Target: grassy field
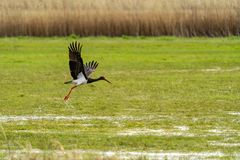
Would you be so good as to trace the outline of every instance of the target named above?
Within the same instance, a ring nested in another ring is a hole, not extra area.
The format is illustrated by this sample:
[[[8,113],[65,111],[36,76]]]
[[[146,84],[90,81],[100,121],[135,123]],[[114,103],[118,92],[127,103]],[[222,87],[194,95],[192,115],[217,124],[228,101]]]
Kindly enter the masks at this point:
[[[10,151],[26,149],[39,149],[39,151],[60,150],[70,151],[79,150],[95,152],[100,151],[152,153],[166,153],[165,158],[171,157],[174,153],[191,154],[198,156],[233,158],[239,157],[240,131],[240,38],[236,37],[220,38],[186,38],[164,37],[153,38],[145,37],[135,38],[131,37],[111,38],[102,37],[96,38],[92,37],[84,38],[73,37],[59,38],[37,38],[19,37],[17,38],[0,38],[0,114],[1,129],[0,140],[0,152],[3,156]],[[83,57],[85,62],[96,59],[100,64],[93,76],[105,75],[113,84],[102,82],[78,87],[73,93],[69,101],[65,103],[63,99],[71,85],[64,85],[63,82],[71,79],[68,67],[67,45],[75,39],[83,43]]]
[[[123,35],[140,36],[160,36],[164,35],[187,36],[187,37],[194,36],[223,36],[240,35],[240,0],[147,0],[87,0],[25,0],[1,0],[0,7],[0,36],[67,36],[73,34],[84,36],[119,36]]]

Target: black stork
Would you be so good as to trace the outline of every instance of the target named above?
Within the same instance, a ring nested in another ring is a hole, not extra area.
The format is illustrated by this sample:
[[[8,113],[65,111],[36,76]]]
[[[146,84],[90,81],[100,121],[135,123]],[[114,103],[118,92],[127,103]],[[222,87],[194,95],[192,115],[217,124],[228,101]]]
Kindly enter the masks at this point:
[[[98,65],[99,64],[95,61],[92,61],[88,63],[84,64],[82,59],[81,56],[82,45],[76,41],[71,43],[70,44],[68,48],[69,50],[69,64],[71,75],[73,79],[74,80],[71,80],[63,83],[66,84],[72,84],[75,86],[71,87],[71,88],[67,95],[64,98],[64,100],[67,101],[73,89],[80,85],[91,83],[101,80],[105,80],[106,82],[111,83],[111,82],[107,80],[104,76],[100,76],[100,77],[95,79],[91,78],[90,79],[90,74],[95,71]]]

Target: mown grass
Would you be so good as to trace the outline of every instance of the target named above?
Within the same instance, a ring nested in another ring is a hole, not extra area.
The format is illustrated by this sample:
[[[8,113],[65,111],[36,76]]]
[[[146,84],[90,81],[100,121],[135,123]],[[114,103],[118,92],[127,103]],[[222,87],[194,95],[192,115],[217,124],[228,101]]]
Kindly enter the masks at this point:
[[[231,146],[211,145],[211,142],[218,142],[230,144],[240,144],[239,127],[239,115],[231,115],[230,112],[239,113],[240,91],[239,81],[240,75],[240,41],[239,37],[217,38],[190,38],[158,37],[154,38],[146,37],[128,37],[110,38],[102,37],[96,38],[92,37],[84,38],[75,37],[57,38],[39,38],[19,37],[15,38],[0,38],[0,78],[1,89],[0,94],[0,110],[1,116],[24,116],[28,115],[43,116],[66,116],[111,117],[107,119],[67,120],[46,120],[7,121],[1,120],[6,136],[0,134],[0,149],[23,149],[29,144],[34,148],[46,150],[59,149],[52,145],[54,141],[59,141],[65,149],[79,149],[141,151],[213,152],[218,151],[228,154],[239,153],[238,146]],[[71,78],[69,74],[67,48],[68,44],[76,40],[83,42],[83,55],[84,61],[96,60],[101,64],[93,76],[105,75],[113,84],[111,85],[103,82],[77,87],[68,103],[63,102],[63,97],[71,86],[62,83]],[[144,134],[123,135],[132,131],[140,132],[145,129]],[[151,130],[164,130],[164,133],[151,133]],[[178,126],[188,126],[188,130],[177,129]]]
[[[147,0],[149,1],[141,0],[87,0],[89,1],[81,0],[17,0],[2,0],[0,7],[0,36],[67,36],[73,34],[84,36],[120,36],[124,35],[139,36],[160,36],[164,35],[185,36],[189,37],[194,36],[228,36],[240,34],[240,22],[239,18],[240,12],[238,0],[203,0],[199,1],[193,0]]]

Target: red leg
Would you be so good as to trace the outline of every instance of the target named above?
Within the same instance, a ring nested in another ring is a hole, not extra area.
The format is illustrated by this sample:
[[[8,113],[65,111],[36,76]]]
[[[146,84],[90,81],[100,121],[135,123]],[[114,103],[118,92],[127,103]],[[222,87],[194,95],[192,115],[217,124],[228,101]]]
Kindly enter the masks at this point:
[[[71,93],[73,89],[77,87],[78,86],[73,86],[70,90],[68,94],[64,97],[64,101],[67,101],[68,100]]]

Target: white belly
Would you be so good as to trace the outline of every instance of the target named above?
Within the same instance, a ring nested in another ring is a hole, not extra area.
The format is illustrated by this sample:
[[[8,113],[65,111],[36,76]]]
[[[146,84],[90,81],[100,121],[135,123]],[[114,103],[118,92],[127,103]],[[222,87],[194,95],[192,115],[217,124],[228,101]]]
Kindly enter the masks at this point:
[[[79,73],[77,77],[79,79],[73,80],[73,83],[77,85],[86,84],[87,82],[87,80],[84,76],[82,72],[80,73]]]

